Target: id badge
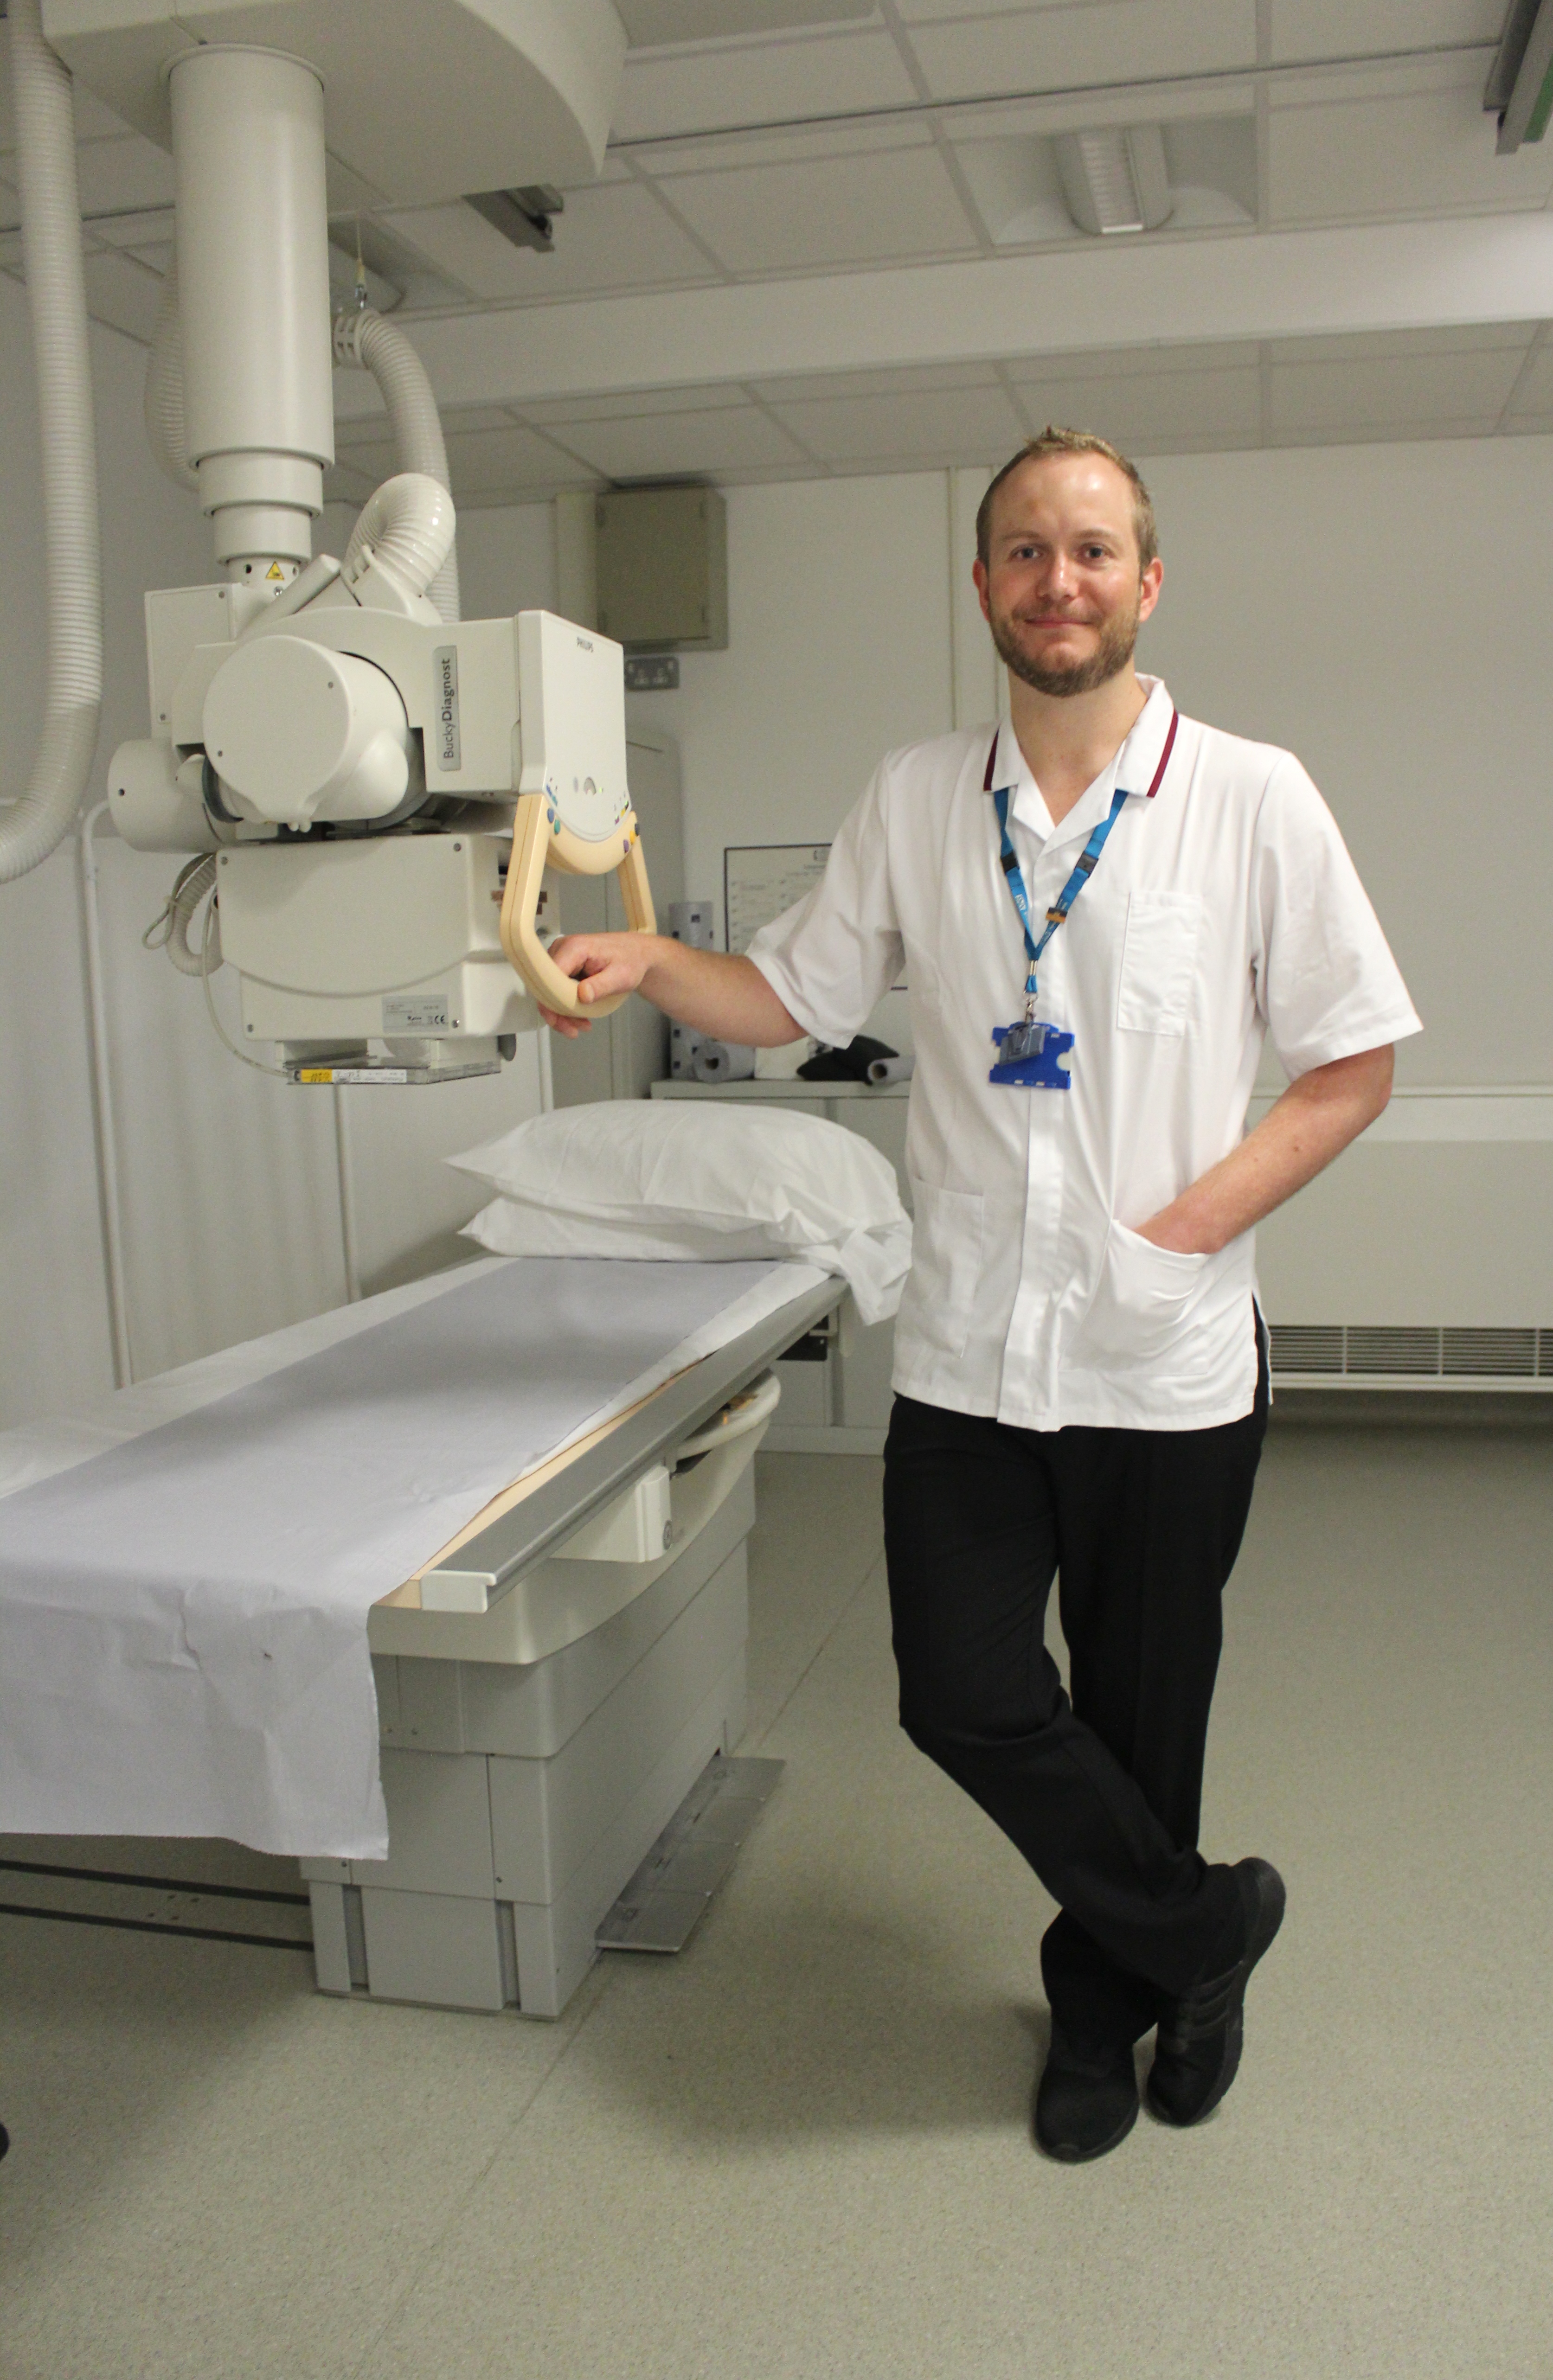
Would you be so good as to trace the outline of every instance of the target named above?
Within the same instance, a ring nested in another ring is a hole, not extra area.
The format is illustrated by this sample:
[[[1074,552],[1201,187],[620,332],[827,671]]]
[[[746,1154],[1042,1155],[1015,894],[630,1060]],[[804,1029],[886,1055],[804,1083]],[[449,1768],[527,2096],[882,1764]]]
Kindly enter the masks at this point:
[[[1064,1091],[1071,1089],[1071,1075],[1058,1062],[1074,1049],[1074,1036],[1044,1023],[1025,1021],[993,1031],[992,1039],[1000,1057],[989,1072],[989,1081],[999,1086]]]

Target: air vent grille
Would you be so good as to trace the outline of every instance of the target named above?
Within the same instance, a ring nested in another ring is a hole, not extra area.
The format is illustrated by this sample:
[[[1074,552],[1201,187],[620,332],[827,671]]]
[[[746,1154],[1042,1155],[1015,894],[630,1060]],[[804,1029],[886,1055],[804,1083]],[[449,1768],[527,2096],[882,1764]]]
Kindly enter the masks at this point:
[[[1439,1375],[1441,1363],[1439,1330],[1418,1327],[1351,1326],[1347,1329],[1345,1369],[1351,1374],[1376,1375]]]
[[[1271,1365],[1275,1375],[1341,1375],[1345,1369],[1343,1326],[1273,1325],[1270,1330]]]
[[[1275,1379],[1353,1378],[1398,1380],[1424,1378],[1516,1382],[1545,1379],[1553,1385],[1553,1328],[1273,1324],[1270,1329],[1271,1367]]]

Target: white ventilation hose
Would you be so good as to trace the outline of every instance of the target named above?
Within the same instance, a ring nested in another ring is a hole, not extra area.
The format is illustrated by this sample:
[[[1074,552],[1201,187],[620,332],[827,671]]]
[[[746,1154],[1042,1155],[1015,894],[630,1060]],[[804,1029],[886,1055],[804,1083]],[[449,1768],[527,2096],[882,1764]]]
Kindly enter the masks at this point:
[[[423,473],[451,491],[446,450],[437,406],[425,368],[407,336],[371,308],[335,316],[333,345],[337,359],[370,371],[384,399],[394,440],[395,468],[400,473]],[[444,622],[457,622],[461,616],[457,558],[455,542],[426,591]]]
[[[342,574],[348,585],[370,560],[385,568],[418,595],[426,594],[450,551],[455,529],[455,515],[450,494],[437,480],[424,473],[402,473],[383,482],[363,506],[347,544]]]
[[[42,36],[40,0],[11,0],[8,12],[13,93],[23,208],[23,253],[38,384],[45,530],[47,648],[44,722],[25,793],[0,826],[0,882],[16,879],[39,865],[69,832],[90,777],[97,740],[103,682],[101,572],[94,434],[70,75]]]
[[[200,477],[188,460],[182,335],[178,310],[176,261],[169,264],[164,279],[145,383],[144,412],[146,430],[154,458],[165,474],[185,489],[198,493]]]

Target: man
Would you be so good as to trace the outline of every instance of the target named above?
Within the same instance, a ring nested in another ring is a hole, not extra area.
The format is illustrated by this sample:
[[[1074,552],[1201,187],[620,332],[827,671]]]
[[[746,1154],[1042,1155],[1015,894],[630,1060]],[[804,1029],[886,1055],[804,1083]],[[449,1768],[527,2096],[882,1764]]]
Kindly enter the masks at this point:
[[[1126,2136],[1138,2110],[1133,2045],[1158,2027],[1147,2097],[1157,2118],[1185,2126],[1215,2107],[1237,2071],[1246,1979],[1281,1922],[1283,1884],[1265,1860],[1207,1864],[1196,1850],[1206,1730],[1221,1639],[1220,1597],[1242,1537],[1267,1417],[1268,1342],[1254,1303],[1254,1224],[1330,1162],[1386,1106],[1395,1042],[1419,1023],[1334,822],[1294,758],[1178,717],[1165,686],[1134,673],[1134,642],[1161,592],[1152,508],[1135,468],[1094,435],[1049,429],[999,472],[979,512],[976,586],[1010,686],[1010,720],[890,754],[835,841],[823,883],[736,959],[627,936],[568,937],[552,953],[589,999],[634,987],[689,1026],[743,1044],[848,1040],[904,966],[917,1051],[906,1151],[915,1207],[913,1269],[899,1316],[885,1487],[886,1548],[904,1727],[1013,1839],[1061,1907],[1040,1953],[1053,2030],[1035,2109],[1038,2144],[1069,2162],[1102,2155]],[[1249,1136],[1244,1116],[1268,1030],[1291,1085]],[[1073,1700],[1043,1645],[1046,1602],[1057,1571]]]

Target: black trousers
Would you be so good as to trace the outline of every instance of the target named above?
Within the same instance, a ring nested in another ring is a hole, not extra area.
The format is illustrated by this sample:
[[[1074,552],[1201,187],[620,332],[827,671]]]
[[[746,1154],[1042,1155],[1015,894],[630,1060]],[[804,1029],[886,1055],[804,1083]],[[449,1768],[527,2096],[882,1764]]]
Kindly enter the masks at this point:
[[[914,1742],[976,1800],[1022,1852],[1061,1909],[1042,1945],[1042,1975],[1055,2022],[1090,2053],[1137,2040],[1192,1980],[1234,1955],[1240,1902],[1229,1866],[1207,1864],[1196,1850],[1207,1730],[1222,1636],[1220,1597],[1240,1547],[1268,1418],[1267,1362],[1261,1330],[1255,1409],[1233,1424],[1182,1433],[1084,1427],[1037,1433],[897,1397],[885,1451],[885,1539],[903,1725]],[[1070,1665],[1071,1704],[1043,1638],[1053,1576]]]

